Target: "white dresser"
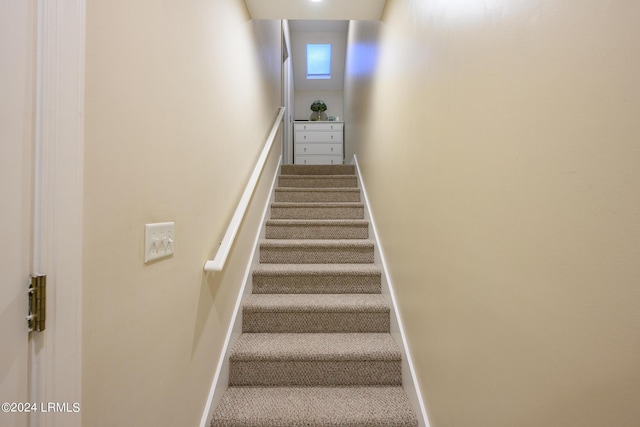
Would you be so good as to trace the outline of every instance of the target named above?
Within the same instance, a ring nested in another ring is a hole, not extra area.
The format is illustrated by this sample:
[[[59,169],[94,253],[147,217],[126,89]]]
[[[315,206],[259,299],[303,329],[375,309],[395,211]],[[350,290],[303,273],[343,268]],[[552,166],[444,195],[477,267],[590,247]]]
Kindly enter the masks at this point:
[[[344,157],[344,122],[316,121],[310,121],[306,122],[294,122],[294,164],[342,164]]]

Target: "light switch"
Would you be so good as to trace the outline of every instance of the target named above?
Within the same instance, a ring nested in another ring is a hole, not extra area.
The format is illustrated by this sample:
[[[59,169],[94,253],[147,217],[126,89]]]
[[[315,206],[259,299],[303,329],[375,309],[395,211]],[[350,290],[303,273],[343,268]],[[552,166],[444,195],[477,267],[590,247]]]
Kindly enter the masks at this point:
[[[164,223],[145,224],[145,255],[144,262],[146,263],[161,258],[173,255],[174,251],[174,232],[175,222],[162,222]]]

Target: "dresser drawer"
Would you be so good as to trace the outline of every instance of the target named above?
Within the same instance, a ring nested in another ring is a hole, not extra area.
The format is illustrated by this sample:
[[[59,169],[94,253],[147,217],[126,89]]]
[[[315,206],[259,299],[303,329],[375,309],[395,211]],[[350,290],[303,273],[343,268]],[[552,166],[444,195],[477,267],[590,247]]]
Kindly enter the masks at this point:
[[[308,143],[304,144],[295,144],[295,155],[316,154],[342,155],[342,143],[333,144],[335,143]]]
[[[296,131],[303,131],[307,130],[320,131],[338,131],[342,132],[343,128],[343,123],[321,122],[314,122],[310,123],[295,123],[294,125]]]
[[[342,164],[343,160],[342,155],[334,156],[336,155],[296,155],[294,161],[295,164]]]
[[[341,143],[343,134],[342,131],[327,131],[321,132],[303,131],[295,132],[295,142],[337,142]]]

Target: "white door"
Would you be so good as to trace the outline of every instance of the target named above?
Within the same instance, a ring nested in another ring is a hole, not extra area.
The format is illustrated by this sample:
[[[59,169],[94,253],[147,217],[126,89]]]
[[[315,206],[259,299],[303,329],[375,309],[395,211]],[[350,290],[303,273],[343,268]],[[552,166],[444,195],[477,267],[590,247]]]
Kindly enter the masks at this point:
[[[287,58],[282,65],[282,72],[283,80],[282,84],[283,92],[283,105],[285,108],[285,113],[283,125],[284,130],[283,135],[284,145],[283,143],[282,160],[282,164],[292,164],[292,140],[291,136],[292,132],[291,127],[291,121],[290,119],[291,115],[289,99],[289,76],[290,78],[289,70],[291,58]]]
[[[282,20],[283,40],[282,46],[283,52],[283,58],[281,74],[282,80],[282,104],[285,108],[285,113],[283,125],[284,130],[283,137],[282,164],[293,164],[293,138],[292,134],[293,110],[293,104],[292,100],[293,90],[293,83],[291,70],[292,64],[290,44],[290,40],[289,25],[287,20]]]
[[[34,5],[32,1],[12,0],[0,2],[0,228],[0,337],[0,402],[3,406],[0,415],[0,425],[8,427],[27,426],[28,414],[18,412],[18,404],[28,403],[28,385],[29,353],[26,317],[28,304],[27,296],[28,280],[31,270],[33,160],[35,47],[35,14]],[[6,408],[5,402],[17,404]]]
[[[80,427],[80,408],[81,369],[82,201],[83,89],[85,0],[0,0],[0,240],[0,369],[0,427],[44,426],[49,427]],[[45,332],[28,334],[26,318],[28,308],[27,289],[30,276],[34,273],[47,273],[47,319]],[[68,404],[72,412],[43,413],[41,404],[50,402]],[[39,411],[27,413],[26,402],[36,403]]]

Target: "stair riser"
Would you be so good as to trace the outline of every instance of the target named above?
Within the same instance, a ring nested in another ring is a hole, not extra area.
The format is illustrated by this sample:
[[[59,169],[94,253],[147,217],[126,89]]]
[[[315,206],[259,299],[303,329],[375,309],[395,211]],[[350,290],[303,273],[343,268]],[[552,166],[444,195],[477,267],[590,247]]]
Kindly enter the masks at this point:
[[[364,207],[344,207],[340,206],[322,207],[274,207],[271,208],[271,218],[274,219],[364,219]]]
[[[301,312],[250,312],[244,311],[242,331],[246,333],[332,333],[336,332],[359,333],[388,333],[390,329],[389,312],[315,312],[311,311]]]
[[[260,263],[309,264],[328,263],[374,263],[374,254],[373,247],[359,248],[321,248],[309,247],[301,248],[271,247],[267,248],[261,247],[260,252]]]
[[[363,276],[327,275],[298,275],[280,276],[254,275],[252,287],[253,293],[258,294],[356,294],[364,293],[379,294],[381,291],[381,279],[379,275]]]
[[[360,202],[361,200],[359,191],[308,191],[284,191],[277,189],[275,191],[275,202]]]
[[[368,227],[358,226],[310,226],[288,225],[266,225],[265,237],[268,239],[368,239],[369,235],[368,231]]]
[[[278,186],[281,187],[310,188],[357,188],[357,179],[355,176],[341,177],[307,177],[300,175],[302,176],[280,176],[278,179]]]
[[[230,361],[230,386],[362,386],[385,385],[401,385],[401,361],[397,360],[336,361],[299,361],[295,360],[279,361]]]

